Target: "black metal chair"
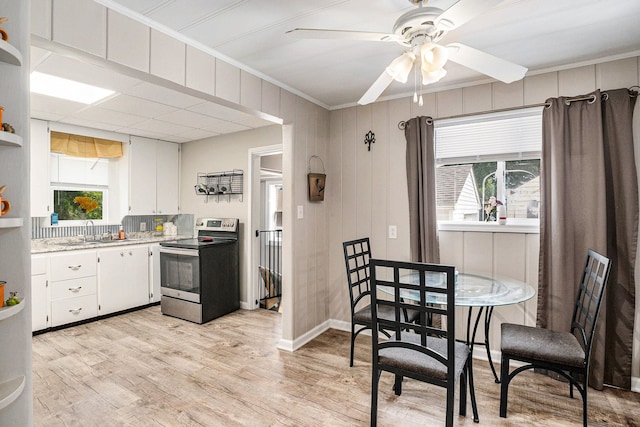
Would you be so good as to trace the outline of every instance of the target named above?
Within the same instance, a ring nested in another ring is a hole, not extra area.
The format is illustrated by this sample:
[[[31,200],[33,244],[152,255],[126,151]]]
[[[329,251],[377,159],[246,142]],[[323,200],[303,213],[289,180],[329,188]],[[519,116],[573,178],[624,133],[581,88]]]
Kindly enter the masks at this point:
[[[371,426],[377,426],[377,409],[379,381],[382,370],[395,374],[394,390],[396,395],[401,395],[403,378],[407,377],[446,388],[446,426],[453,426],[455,386],[460,383],[459,414],[466,416],[467,375],[469,380],[474,421],[478,423],[478,416],[473,383],[472,356],[468,345],[455,340],[455,268],[450,266],[371,259],[373,337],[371,416]],[[405,321],[402,311],[410,308],[418,312],[418,320],[413,325]],[[427,303],[428,294],[446,294],[446,303],[436,305]],[[441,315],[443,327],[432,326],[428,319],[433,314]],[[419,301],[415,306],[406,302],[407,292],[417,293]],[[381,329],[394,332],[388,340],[381,340],[377,331]],[[380,316],[383,310],[393,312],[392,319]],[[381,285],[387,289],[382,296]],[[409,274],[414,278],[407,278]]]
[[[360,332],[370,329],[372,324],[370,302],[370,279],[369,262],[371,258],[371,254],[369,238],[362,238],[354,240],[343,242],[344,257],[350,294],[351,312],[351,334],[350,367],[353,366],[355,339]],[[404,314],[409,322],[417,319],[417,312],[409,311]],[[393,316],[393,311],[383,308],[381,312],[382,316]],[[356,331],[356,325],[361,326]]]
[[[596,324],[611,267],[610,260],[589,248],[583,270],[573,313],[570,331],[556,331],[528,326],[504,323],[501,332],[501,350],[502,354],[501,375],[500,416],[506,419],[508,391],[509,384],[516,375],[523,371],[534,368],[544,369],[555,372],[569,381],[570,387],[570,394],[572,398],[574,385],[580,393],[583,401],[583,424],[587,427],[587,396],[590,355]],[[527,363],[509,374],[509,364],[511,360]],[[579,382],[582,377],[582,386]]]

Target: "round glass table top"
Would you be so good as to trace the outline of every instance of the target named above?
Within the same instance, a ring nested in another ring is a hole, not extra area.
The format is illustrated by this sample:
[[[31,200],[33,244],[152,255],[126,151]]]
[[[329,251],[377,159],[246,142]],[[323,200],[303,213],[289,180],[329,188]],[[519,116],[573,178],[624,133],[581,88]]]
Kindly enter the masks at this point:
[[[492,278],[471,274],[458,274],[455,287],[456,306],[497,306],[515,304],[529,300],[535,295],[535,289],[529,284],[510,278]],[[441,273],[427,273],[428,286],[445,288],[445,275]],[[445,304],[447,299],[445,294],[426,292],[425,299],[428,304]],[[403,289],[400,294],[402,298],[414,301],[419,301],[419,290]],[[417,273],[402,275],[400,279],[402,283],[419,283],[419,277]],[[390,287],[379,286],[378,289],[385,293],[392,294]]]

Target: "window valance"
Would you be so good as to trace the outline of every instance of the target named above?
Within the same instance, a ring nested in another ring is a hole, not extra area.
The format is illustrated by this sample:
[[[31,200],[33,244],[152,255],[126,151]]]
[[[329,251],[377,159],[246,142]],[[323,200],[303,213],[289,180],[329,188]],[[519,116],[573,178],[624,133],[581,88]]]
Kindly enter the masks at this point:
[[[69,156],[87,158],[118,158],[123,156],[122,144],[120,141],[116,141],[79,135],[65,133],[52,131],[50,139],[51,149],[52,152],[64,154]]]

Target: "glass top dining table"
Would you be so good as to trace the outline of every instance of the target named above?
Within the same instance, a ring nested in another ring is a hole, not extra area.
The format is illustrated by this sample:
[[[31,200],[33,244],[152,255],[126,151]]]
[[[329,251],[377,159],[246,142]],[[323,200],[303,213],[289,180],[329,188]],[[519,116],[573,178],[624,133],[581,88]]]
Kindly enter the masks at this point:
[[[536,290],[529,284],[515,279],[503,277],[493,278],[475,274],[456,273],[455,284],[455,305],[461,307],[468,307],[466,341],[473,351],[474,344],[485,345],[487,357],[495,379],[496,384],[500,382],[492,360],[488,336],[493,309],[497,306],[506,306],[521,303],[530,299],[536,294]],[[446,276],[442,273],[431,272],[426,274],[427,286],[444,288],[446,284]],[[447,300],[446,294],[433,292],[425,292],[425,304],[446,304]],[[406,300],[420,302],[420,292],[416,289],[402,289],[400,296]],[[484,327],[485,335],[484,342],[476,342],[477,329],[483,310],[485,314]],[[420,277],[418,273],[409,273],[400,277],[400,282],[419,285]],[[392,290],[384,286],[378,286],[379,291],[390,294]],[[474,308],[478,308],[473,327],[471,323]]]
[[[535,294],[535,289],[530,285],[521,281],[505,277],[494,278],[473,274],[459,273],[455,282],[455,306],[470,307],[487,307],[502,306],[520,303],[531,299]],[[446,279],[442,273],[427,274],[428,286],[444,288]],[[446,304],[446,294],[427,292],[425,296],[426,302],[432,304]],[[420,301],[419,290],[409,289],[403,289],[401,296],[407,300]],[[419,274],[408,274],[400,277],[401,282],[419,284]],[[388,293],[389,289],[381,287],[380,290]]]

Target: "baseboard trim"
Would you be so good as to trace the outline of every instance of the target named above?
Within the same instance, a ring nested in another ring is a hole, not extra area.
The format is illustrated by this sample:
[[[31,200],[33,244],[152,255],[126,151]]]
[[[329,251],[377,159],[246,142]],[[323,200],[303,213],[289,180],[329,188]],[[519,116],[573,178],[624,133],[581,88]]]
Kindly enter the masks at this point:
[[[632,375],[631,382],[631,389],[632,391],[640,393],[640,377],[633,377]]]
[[[330,321],[326,321],[312,329],[301,336],[294,340],[287,340],[281,339],[279,343],[277,344],[277,348],[283,350],[291,352],[296,351],[307,343],[311,341],[324,332],[330,329]]]

